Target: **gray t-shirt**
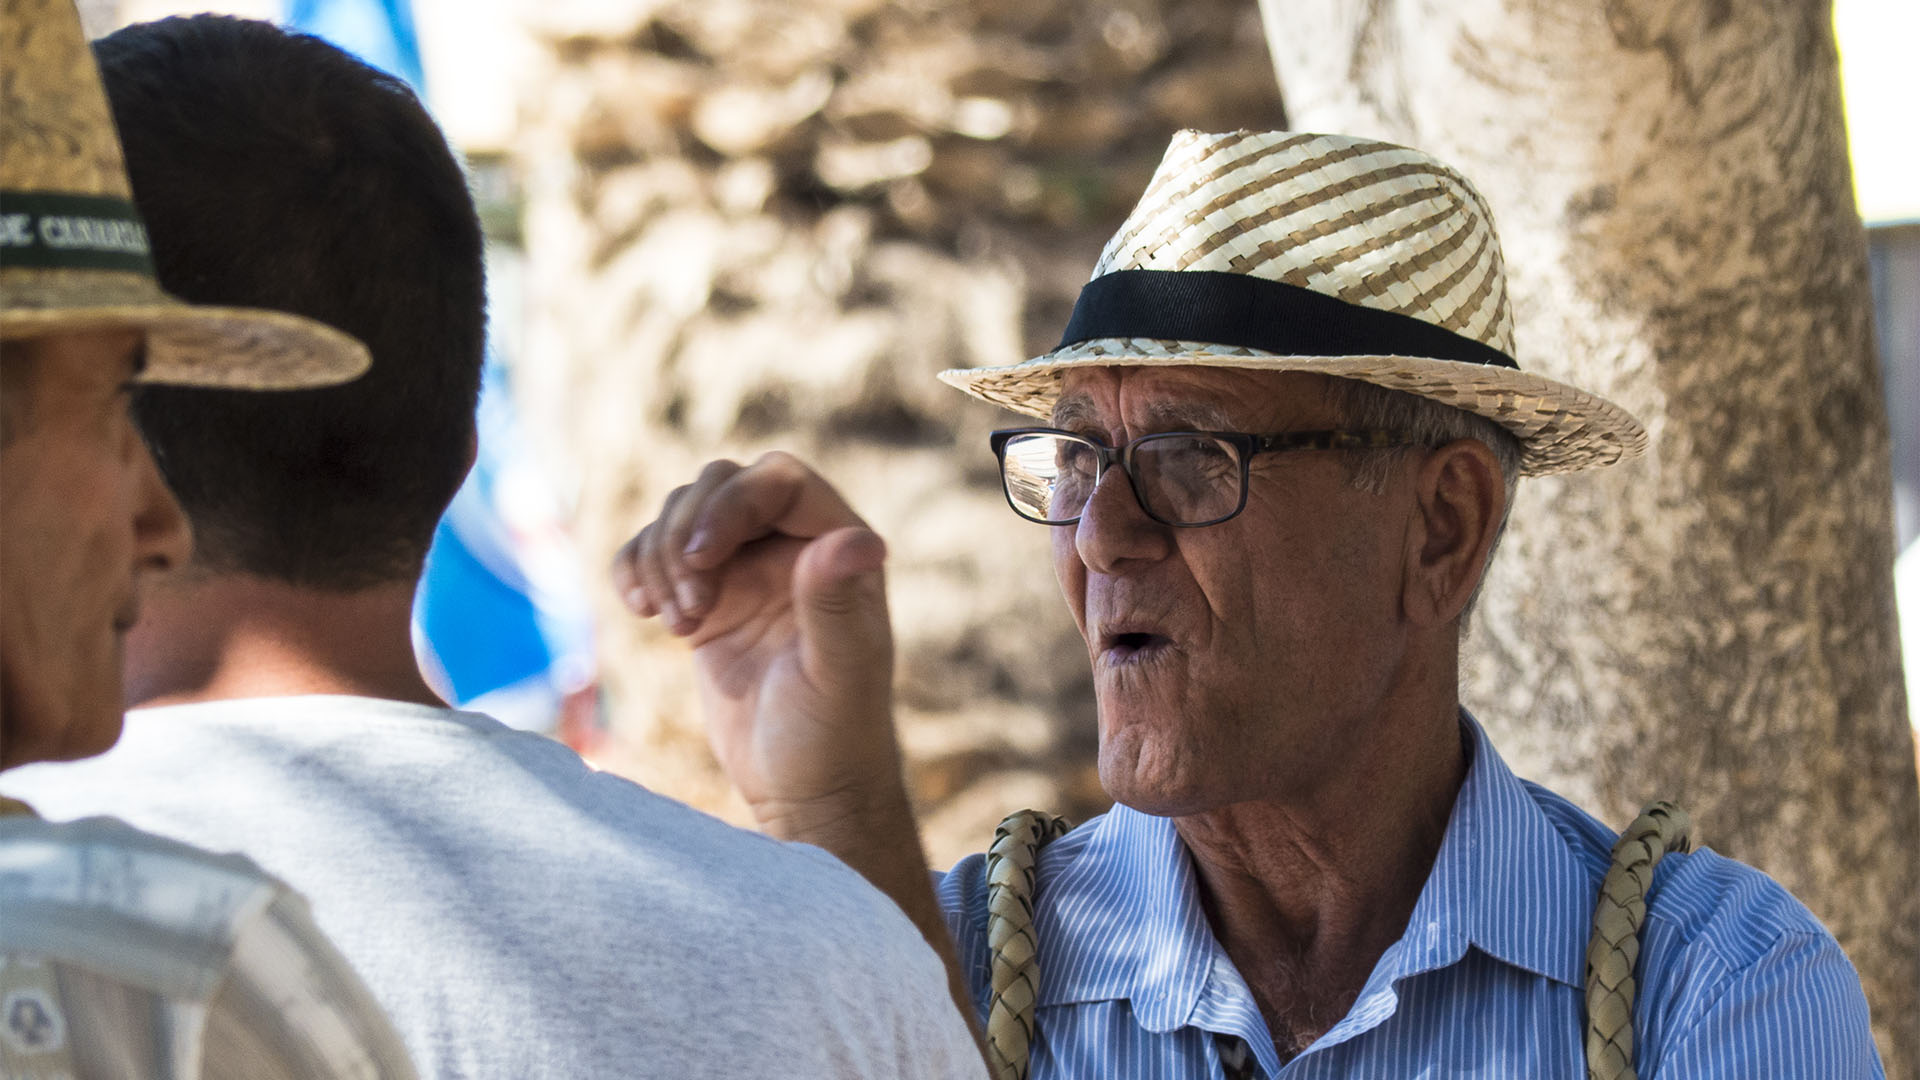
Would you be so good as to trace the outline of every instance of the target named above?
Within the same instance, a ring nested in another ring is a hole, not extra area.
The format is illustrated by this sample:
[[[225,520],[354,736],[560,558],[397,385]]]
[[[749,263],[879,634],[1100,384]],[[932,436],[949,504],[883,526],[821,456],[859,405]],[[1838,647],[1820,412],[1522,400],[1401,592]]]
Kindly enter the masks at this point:
[[[980,1077],[984,1070],[962,1019],[949,1001],[941,962],[895,905],[824,851],[751,834],[586,764],[567,748],[476,714],[366,698],[317,696],[249,700],[133,711],[115,749],[89,761],[17,768],[0,777],[0,788],[54,820],[109,813],[147,830],[216,851],[240,850],[308,896],[317,922],[359,971],[401,1033],[423,1078]]]

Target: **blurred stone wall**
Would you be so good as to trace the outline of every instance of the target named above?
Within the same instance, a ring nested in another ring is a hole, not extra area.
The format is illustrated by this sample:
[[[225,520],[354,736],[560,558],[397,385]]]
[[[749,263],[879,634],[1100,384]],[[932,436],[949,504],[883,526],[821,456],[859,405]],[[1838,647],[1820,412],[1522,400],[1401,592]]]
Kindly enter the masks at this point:
[[[1282,127],[1281,106],[1252,0],[1155,0],[1094,4],[1025,0],[885,4],[869,0],[550,0],[524,9],[543,46],[528,83],[515,155],[526,197],[529,321],[517,388],[536,438],[559,475],[578,478],[579,535],[590,558],[602,561],[707,459],[787,448],[816,463],[889,540],[903,740],[934,863],[983,848],[1001,814],[1031,804],[1082,818],[1105,806],[1093,766],[1094,731],[1087,656],[1052,582],[1045,529],[1018,521],[1002,502],[985,434],[1016,419],[937,384],[940,368],[1013,362],[1052,346],[1099,249],[1143,187],[1173,130]],[[616,739],[602,763],[703,808],[741,818],[704,745],[685,647],[654,626],[637,623],[602,587],[603,658]]]

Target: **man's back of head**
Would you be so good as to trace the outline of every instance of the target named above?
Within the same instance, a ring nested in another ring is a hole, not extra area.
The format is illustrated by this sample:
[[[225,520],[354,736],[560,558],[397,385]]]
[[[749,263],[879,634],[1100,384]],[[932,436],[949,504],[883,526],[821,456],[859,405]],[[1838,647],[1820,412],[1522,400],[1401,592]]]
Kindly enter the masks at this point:
[[[434,123],[407,86],[315,38],[247,20],[202,15],[131,26],[94,44],[125,151],[136,201],[149,226],[161,283],[192,302],[241,304],[302,314],[347,331],[368,344],[374,359],[367,376],[341,387],[267,396],[200,390],[149,389],[135,403],[138,420],[200,538],[196,566],[214,573],[241,573],[309,589],[343,592],[416,578],[437,522],[470,465],[484,331],[483,239],[461,170]]]

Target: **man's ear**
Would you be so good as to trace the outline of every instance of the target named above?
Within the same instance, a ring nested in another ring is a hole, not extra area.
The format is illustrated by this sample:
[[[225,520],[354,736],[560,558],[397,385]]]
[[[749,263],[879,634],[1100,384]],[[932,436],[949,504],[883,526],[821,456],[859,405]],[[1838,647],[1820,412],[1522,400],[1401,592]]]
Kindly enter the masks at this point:
[[[1486,445],[1475,439],[1460,439],[1432,451],[1417,472],[1414,482],[1417,507],[1411,520],[1402,602],[1406,615],[1418,625],[1441,626],[1455,621],[1478,588],[1490,551],[1506,511],[1506,489],[1498,461]]]

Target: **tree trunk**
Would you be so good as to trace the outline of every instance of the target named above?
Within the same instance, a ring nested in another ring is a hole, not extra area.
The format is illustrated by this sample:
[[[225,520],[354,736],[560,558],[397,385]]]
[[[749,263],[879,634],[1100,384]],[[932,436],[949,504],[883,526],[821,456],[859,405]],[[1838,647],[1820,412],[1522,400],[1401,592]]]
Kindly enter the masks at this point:
[[[548,40],[527,85],[517,157],[527,193],[529,355],[513,374],[526,419],[565,475],[579,478],[577,531],[597,566],[709,457],[750,458],[771,446],[800,452],[836,482],[891,544],[889,571],[900,673],[897,696],[909,771],[935,864],[985,849],[1002,814],[1032,805],[1081,818],[1105,808],[1091,752],[1096,740],[1088,659],[1052,577],[1047,530],[1019,522],[1005,504],[985,434],[1018,418],[938,384],[941,367],[1012,363],[1053,346],[1102,245],[1144,187],[1175,128],[1282,125],[1256,10],[1245,0],[980,0],[943,4],[889,4],[881,0],[524,0],[530,22]],[[596,605],[617,745],[603,763],[706,810],[741,816],[707,750],[684,645],[627,614],[603,588]]]
[[[1920,1064],[1920,821],[1893,606],[1888,432],[1872,345],[1864,234],[1852,202],[1829,5],[1815,0],[1733,4],[1723,0],[1262,0],[1270,45],[1294,128],[1375,136],[1420,147],[1459,167],[1491,201],[1512,277],[1522,365],[1611,396],[1644,419],[1653,435],[1649,457],[1614,469],[1524,484],[1466,651],[1464,695],[1517,767],[1620,826],[1653,797],[1671,798],[1693,811],[1698,839],[1774,875],[1828,924],[1862,974],[1889,1076],[1911,1076]]]

